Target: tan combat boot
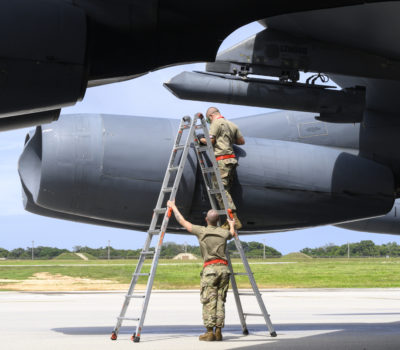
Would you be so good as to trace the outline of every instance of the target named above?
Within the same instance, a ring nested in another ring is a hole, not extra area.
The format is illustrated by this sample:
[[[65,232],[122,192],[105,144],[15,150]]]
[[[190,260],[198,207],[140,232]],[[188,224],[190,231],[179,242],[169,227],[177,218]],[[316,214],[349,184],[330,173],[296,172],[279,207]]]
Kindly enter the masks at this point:
[[[199,340],[202,341],[214,341],[216,340],[215,336],[213,332],[213,327],[207,327],[207,332],[199,336]]]
[[[216,327],[215,330],[215,340],[218,341],[222,341],[223,337],[222,336],[222,328],[220,327]]]

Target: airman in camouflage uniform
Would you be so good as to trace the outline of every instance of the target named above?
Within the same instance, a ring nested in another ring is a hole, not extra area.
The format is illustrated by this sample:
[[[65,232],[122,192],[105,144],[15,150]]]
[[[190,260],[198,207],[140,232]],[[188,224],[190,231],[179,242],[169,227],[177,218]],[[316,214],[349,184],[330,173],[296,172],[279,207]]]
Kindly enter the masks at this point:
[[[215,327],[224,328],[225,310],[225,304],[227,293],[229,286],[229,269],[225,264],[217,264],[205,266],[201,274],[201,288],[200,299],[203,306],[203,322],[206,328]]]
[[[217,226],[219,215],[215,210],[209,210],[206,217],[207,227],[194,225],[184,219],[177,208],[174,201],[168,201],[167,205],[172,208],[176,219],[187,231],[196,235],[199,241],[201,251],[204,261],[204,266],[201,275],[201,285],[200,300],[203,305],[203,322],[208,331],[200,336],[199,340],[205,341],[222,340],[222,328],[224,327],[225,311],[225,304],[229,283],[229,278],[230,274],[225,253],[226,249],[227,241],[233,237],[235,221],[229,220],[230,231],[223,229]]]
[[[230,194],[230,190],[232,186],[234,178],[234,171],[238,164],[236,157],[233,150],[233,144],[243,145],[245,142],[244,138],[239,129],[235,124],[229,121],[222,116],[217,108],[213,107],[209,107],[206,113],[206,118],[211,124],[209,132],[211,141],[213,145],[215,154],[223,183],[229,207],[232,210],[235,217],[236,227],[239,230],[242,226],[236,214],[236,207]],[[220,195],[216,195],[221,210],[224,209],[222,198]],[[214,187],[217,187],[217,181],[215,176],[213,176],[212,180]],[[200,138],[200,142],[204,143],[206,142],[205,138]],[[228,227],[228,225],[223,225],[224,229]]]

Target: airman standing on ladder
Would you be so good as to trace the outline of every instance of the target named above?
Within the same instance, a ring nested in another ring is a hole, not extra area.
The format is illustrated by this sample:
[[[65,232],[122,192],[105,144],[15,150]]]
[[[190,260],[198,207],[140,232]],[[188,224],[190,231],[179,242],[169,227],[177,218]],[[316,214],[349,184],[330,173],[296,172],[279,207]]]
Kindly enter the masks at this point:
[[[175,201],[168,201],[167,206],[173,209],[176,220],[189,232],[197,236],[204,261],[203,270],[201,274],[201,291],[200,298],[203,305],[203,321],[207,330],[205,334],[198,336],[200,341],[222,341],[222,329],[224,326],[226,297],[229,286],[229,277],[230,275],[227,258],[225,254],[227,240],[233,238],[235,231],[234,226],[236,221],[232,220],[228,220],[230,231],[218,227],[219,214],[214,209],[209,210],[205,219],[207,223],[206,227],[192,224],[184,219],[175,204]]]
[[[242,145],[246,144],[244,138],[236,124],[233,123],[224,118],[216,107],[209,107],[206,113],[207,122],[211,124],[209,132],[211,141],[213,145],[216,158],[220,172],[222,181],[228,201],[229,207],[232,211],[236,222],[235,226],[237,230],[241,228],[242,225],[236,214],[236,207],[230,194],[230,190],[232,186],[234,178],[234,171],[238,164],[236,157],[233,150],[233,144]],[[217,198],[220,208],[221,209],[225,209],[220,194]],[[201,143],[207,143],[203,135],[198,135]],[[229,224],[225,223],[222,227],[227,229]],[[216,179],[214,176],[213,181],[215,187],[216,185]]]

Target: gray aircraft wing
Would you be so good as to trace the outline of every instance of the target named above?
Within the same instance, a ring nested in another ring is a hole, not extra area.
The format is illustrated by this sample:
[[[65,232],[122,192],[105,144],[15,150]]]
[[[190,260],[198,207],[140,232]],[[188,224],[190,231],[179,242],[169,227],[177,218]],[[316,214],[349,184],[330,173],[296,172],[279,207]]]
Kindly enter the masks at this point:
[[[400,9],[398,1],[365,3],[324,3],[325,8],[311,7],[262,15],[266,29],[251,38],[219,54],[216,61],[208,64],[206,73],[185,73],[171,80],[167,85],[176,95],[183,98],[271,107],[308,113],[309,120],[302,123],[286,114],[281,130],[274,125],[268,138],[261,119],[255,128],[249,119],[240,126],[249,134],[246,146],[236,149],[240,162],[235,196],[245,221],[244,232],[265,232],[347,222],[384,215],[392,208],[400,189],[399,121],[396,115],[398,83],[400,69],[396,36]],[[115,150],[135,148],[128,144],[133,137],[123,134],[128,122],[117,116],[90,116],[86,122],[71,117],[71,125],[64,117],[57,126],[58,133],[66,133],[62,140],[57,139],[49,128],[44,135],[39,127],[35,136],[29,140],[20,161],[20,173],[32,212],[40,206],[44,215],[58,213],[117,225],[146,226],[145,212],[149,212],[164,168],[161,157],[157,162],[158,168],[146,161],[133,168],[128,153]],[[196,183],[185,207],[191,220],[199,223],[205,206],[195,167],[187,175],[187,181]],[[107,60],[94,67],[88,78],[95,85],[144,73],[127,69],[122,60],[119,74],[106,75]],[[120,135],[100,140],[99,125],[104,123],[112,130],[108,135]],[[317,83],[326,76],[340,85],[341,90]],[[176,56],[167,51],[157,58],[159,67]],[[192,44],[201,51],[204,41],[189,43],[183,61],[189,59]],[[299,81],[300,72],[312,72],[316,75],[305,82]],[[254,2],[260,15],[272,2]],[[135,130],[146,129],[146,120],[135,121]],[[70,158],[80,154],[89,155],[90,162],[79,157],[72,162]],[[126,192],[140,193],[137,198],[126,198]],[[74,122],[84,125],[76,136]],[[91,75],[97,69],[104,69],[103,74]],[[83,142],[56,143],[69,139]],[[391,39],[394,48],[386,48]],[[202,51],[202,61],[206,59],[206,51]],[[165,144],[157,145],[163,150],[169,143]],[[216,47],[207,45],[214,54]]]
[[[213,62],[221,42],[238,27],[257,20],[319,9],[346,8],[359,4],[364,6],[375,1],[343,0],[317,1],[294,1],[236,0],[203,1],[185,0],[121,0],[105,1],[101,0],[47,1],[15,0],[11,1],[1,0],[0,5],[0,30],[3,34],[0,39],[0,131],[23,126],[43,124],[58,118],[60,108],[72,105],[83,99],[88,87],[127,80],[167,66],[188,62]]]

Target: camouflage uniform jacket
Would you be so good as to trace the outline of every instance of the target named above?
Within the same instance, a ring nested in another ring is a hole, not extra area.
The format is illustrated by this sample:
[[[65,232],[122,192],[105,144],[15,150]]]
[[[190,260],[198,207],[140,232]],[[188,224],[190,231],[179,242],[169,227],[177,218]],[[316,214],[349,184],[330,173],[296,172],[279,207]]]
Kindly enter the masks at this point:
[[[215,138],[214,151],[216,157],[226,155],[230,155],[234,154],[233,145],[237,139],[243,137],[238,127],[233,123],[227,120],[223,117],[220,117],[214,120],[213,120],[210,127],[209,134]],[[235,158],[232,158],[233,161],[237,162]]]
[[[226,251],[226,242],[232,237],[229,231],[216,226],[207,225],[207,227],[196,225],[192,225],[192,231],[197,237],[199,241],[201,251],[204,261],[208,261],[217,259],[221,259],[226,260],[225,249]]]

